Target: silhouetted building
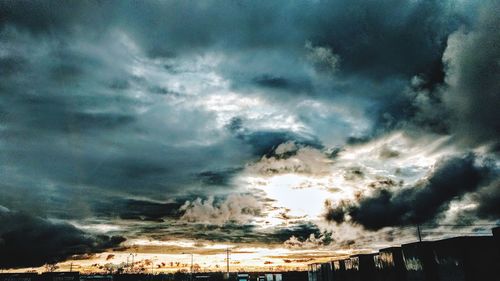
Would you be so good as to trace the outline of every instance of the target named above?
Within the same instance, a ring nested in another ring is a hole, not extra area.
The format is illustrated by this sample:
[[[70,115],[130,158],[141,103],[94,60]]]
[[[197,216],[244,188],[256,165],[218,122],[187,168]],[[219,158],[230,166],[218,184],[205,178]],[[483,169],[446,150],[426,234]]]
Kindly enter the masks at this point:
[[[389,248],[381,249],[378,256],[374,256],[376,269],[378,271],[377,278],[378,281],[398,281],[406,279],[406,271],[401,247],[391,247]]]
[[[495,240],[496,247],[497,251],[499,254],[500,256],[500,227],[496,227],[492,229],[492,233]]]
[[[376,275],[374,256],[377,254],[361,254],[355,255],[350,257],[350,276],[349,280],[356,281],[373,281]]]
[[[437,241],[432,243],[432,248],[437,265],[438,281],[474,281],[478,280],[485,281],[496,281],[500,280],[498,265],[498,260],[499,256],[497,252],[494,248],[494,239],[490,236],[484,237],[458,237]]]
[[[336,281],[342,281],[346,280],[345,274],[346,276],[345,260],[337,260],[332,262],[333,276],[333,280]]]
[[[321,268],[321,264],[315,263],[308,265],[308,281],[325,281],[321,279],[321,274],[320,270]]]
[[[42,281],[79,281],[79,272],[47,272],[41,274],[40,279]]]
[[[4,274],[0,274],[0,281],[38,281],[39,275],[36,273],[2,273]]]
[[[401,246],[404,260],[405,267],[406,271],[407,281],[437,281],[437,265],[434,259],[432,249],[432,242],[416,242],[407,244]]]
[[[79,281],[113,281],[113,275],[103,275],[98,274],[94,275],[80,275]]]

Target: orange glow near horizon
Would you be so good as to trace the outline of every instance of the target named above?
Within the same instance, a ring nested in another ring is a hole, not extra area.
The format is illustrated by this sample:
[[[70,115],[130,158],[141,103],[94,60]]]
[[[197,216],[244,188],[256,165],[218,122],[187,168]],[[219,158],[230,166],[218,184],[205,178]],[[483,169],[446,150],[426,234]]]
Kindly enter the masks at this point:
[[[155,249],[148,253],[148,248],[143,246],[137,247],[137,253],[133,250],[124,252],[114,251],[105,252],[85,257],[79,257],[55,264],[55,271],[78,271],[83,274],[104,273],[115,272],[156,274],[161,273],[190,272],[191,264],[191,253],[193,253],[193,272],[226,272],[226,247],[217,247],[225,245],[213,245],[198,249],[186,248],[186,252],[162,253],[161,247]],[[347,256],[352,251],[333,251],[317,249],[313,250],[302,250],[283,248],[246,247],[240,245],[239,247],[229,246],[230,256],[230,272],[278,271],[305,271],[310,263],[322,262]],[[41,273],[47,271],[45,266],[40,267],[3,270],[8,273],[29,272],[36,272]],[[208,253],[215,248],[217,253]],[[168,251],[168,246],[163,250]]]

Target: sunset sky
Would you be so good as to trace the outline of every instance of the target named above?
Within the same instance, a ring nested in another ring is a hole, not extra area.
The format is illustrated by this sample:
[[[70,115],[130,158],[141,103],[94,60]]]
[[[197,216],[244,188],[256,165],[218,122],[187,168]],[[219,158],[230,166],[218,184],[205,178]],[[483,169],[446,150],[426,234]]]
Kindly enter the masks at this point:
[[[57,264],[60,270],[76,269],[86,273],[121,268],[134,261],[135,270],[160,271],[188,270],[192,259],[201,270],[225,270],[226,250],[230,251],[231,270],[257,270],[306,269],[308,263],[415,241],[417,224],[421,224],[425,240],[458,235],[490,235],[491,226],[500,224],[500,2],[463,0],[394,0],[372,1],[351,0],[243,1],[5,1],[0,1],[0,268],[8,271],[44,270],[45,264]]]

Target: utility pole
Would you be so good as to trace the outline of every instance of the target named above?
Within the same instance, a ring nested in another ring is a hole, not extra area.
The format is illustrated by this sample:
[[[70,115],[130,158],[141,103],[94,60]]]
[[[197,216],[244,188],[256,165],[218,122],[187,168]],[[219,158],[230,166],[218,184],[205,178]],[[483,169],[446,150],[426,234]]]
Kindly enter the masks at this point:
[[[71,262],[70,265],[70,272],[72,272],[73,264],[73,262]]]
[[[128,255],[126,260],[126,264],[125,269],[127,272],[129,269],[129,259],[130,255]]]
[[[229,280],[230,275],[229,270],[230,259],[229,258],[229,246],[226,251],[227,256],[226,261],[227,259],[227,277]]]
[[[190,273],[191,271],[190,277],[190,281],[193,281],[193,263],[194,255],[195,254],[191,253],[191,264]]]
[[[421,232],[420,225],[417,224],[417,230],[419,242],[422,242]]]

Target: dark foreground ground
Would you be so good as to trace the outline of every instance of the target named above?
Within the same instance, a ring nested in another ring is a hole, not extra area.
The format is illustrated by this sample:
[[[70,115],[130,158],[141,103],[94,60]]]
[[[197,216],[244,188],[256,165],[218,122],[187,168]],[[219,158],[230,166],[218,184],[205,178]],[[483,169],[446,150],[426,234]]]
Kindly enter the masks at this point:
[[[35,273],[6,273],[0,274],[0,281],[308,281],[308,276],[306,271],[289,271],[287,272],[268,272],[230,273],[229,279],[225,273],[219,272],[195,273],[192,275],[188,273],[179,272],[168,274],[106,274],[84,275],[77,272],[56,272],[39,274]]]

